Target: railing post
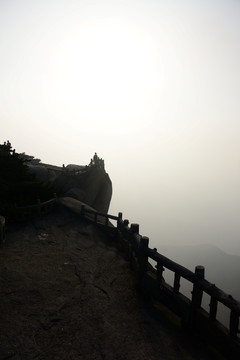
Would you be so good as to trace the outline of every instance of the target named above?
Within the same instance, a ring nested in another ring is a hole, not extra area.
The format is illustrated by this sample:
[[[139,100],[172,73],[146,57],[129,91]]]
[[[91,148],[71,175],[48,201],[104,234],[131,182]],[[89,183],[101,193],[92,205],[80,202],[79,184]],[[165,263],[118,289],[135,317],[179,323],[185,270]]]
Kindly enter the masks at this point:
[[[193,287],[192,295],[192,299],[190,311],[189,324],[191,328],[197,327],[196,326],[196,313],[197,309],[201,307],[202,298],[203,294],[203,290],[200,288],[198,284],[199,280],[200,280],[204,279],[204,275],[205,269],[203,266],[199,265],[195,267],[195,277]]]
[[[165,269],[161,263],[159,262],[158,261],[156,266],[157,274],[157,278],[158,284],[161,284],[163,280],[163,273]]]
[[[5,218],[2,216],[0,216],[0,244],[4,243],[6,238],[5,225]]]
[[[217,308],[218,302],[216,298],[212,296],[211,295],[210,306],[209,304],[210,309],[210,313],[209,316],[210,320],[212,320],[212,321],[216,320]]]
[[[239,315],[237,314],[232,310],[231,309],[230,318],[230,336],[235,339],[237,338],[237,335],[239,331]]]
[[[175,273],[174,282],[174,288],[173,286],[174,290],[174,293],[178,293],[180,288],[180,280],[181,276],[177,273]]]
[[[194,282],[192,294],[192,304],[195,308],[201,306],[203,291],[199,288],[198,283],[198,281],[204,279],[205,268],[203,266],[199,265],[195,267],[195,278],[196,280]]]
[[[131,257],[131,251],[132,251],[131,247],[131,243],[129,241],[129,232],[126,230],[129,230],[124,228],[128,228],[129,222],[129,220],[125,219],[123,222],[123,226],[122,230],[123,236],[127,239],[128,249],[128,255],[130,259]]]
[[[120,225],[122,218],[123,215],[122,212],[119,212],[118,214],[117,227],[119,230],[120,226]]]
[[[148,258],[147,251],[149,243],[149,238],[145,236],[142,236],[140,242],[138,258],[138,260],[140,268],[140,277],[142,277],[144,273],[148,270]]]
[[[131,224],[131,227],[130,228],[132,233],[135,234],[139,234],[139,224]]]
[[[138,261],[139,244],[136,240],[135,234],[136,235],[140,234],[139,233],[139,224],[131,224],[130,229],[130,233],[129,240],[131,251],[130,255],[130,259],[131,261],[135,261],[137,257],[137,263]]]
[[[123,225],[122,232],[123,236],[126,240],[127,252],[126,250],[128,258],[131,260],[132,256],[132,245],[130,241],[129,240],[129,234],[128,229],[124,229],[129,226],[129,220],[125,219],[124,221],[123,219]]]

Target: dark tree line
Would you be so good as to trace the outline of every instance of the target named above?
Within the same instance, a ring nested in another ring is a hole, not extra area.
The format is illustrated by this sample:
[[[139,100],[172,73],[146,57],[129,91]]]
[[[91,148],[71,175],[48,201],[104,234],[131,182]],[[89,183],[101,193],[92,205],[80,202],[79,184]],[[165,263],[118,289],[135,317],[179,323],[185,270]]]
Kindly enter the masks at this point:
[[[1,145],[0,146],[0,210],[3,215],[8,210],[5,210],[16,205],[19,206],[35,204],[39,198],[43,201],[47,200],[52,197],[53,190],[40,184],[36,179],[35,175],[29,172],[27,163],[34,161],[34,157],[24,154],[26,153],[19,154],[13,149],[11,143],[8,141]],[[40,163],[40,160],[36,158],[36,163]]]

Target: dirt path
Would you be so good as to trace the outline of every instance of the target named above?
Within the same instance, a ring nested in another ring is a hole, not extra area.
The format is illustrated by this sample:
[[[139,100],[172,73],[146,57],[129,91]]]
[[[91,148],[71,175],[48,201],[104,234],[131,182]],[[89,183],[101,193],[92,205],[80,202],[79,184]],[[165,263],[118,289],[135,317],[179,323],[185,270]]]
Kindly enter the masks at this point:
[[[30,221],[24,224],[17,224],[9,226],[7,234],[7,243],[0,250],[0,359],[26,360],[39,359],[63,360],[118,359],[130,360],[213,359],[212,355],[208,357],[202,344],[190,343],[185,335],[163,318],[159,320],[153,317],[136,293],[133,276],[128,262],[115,246],[113,239],[109,239],[98,229],[92,225],[81,220],[78,216],[63,208],[59,208],[53,213],[41,218]]]

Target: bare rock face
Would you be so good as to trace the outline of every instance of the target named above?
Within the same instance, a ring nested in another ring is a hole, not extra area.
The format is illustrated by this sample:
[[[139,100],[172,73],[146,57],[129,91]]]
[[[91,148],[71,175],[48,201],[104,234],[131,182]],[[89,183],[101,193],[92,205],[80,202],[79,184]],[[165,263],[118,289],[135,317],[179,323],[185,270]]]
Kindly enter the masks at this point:
[[[29,168],[31,172],[35,174],[38,180],[45,185],[50,185],[56,188],[61,195],[68,196],[83,202],[97,210],[97,211],[107,213],[109,208],[112,195],[112,184],[108,174],[106,172],[103,165],[103,160],[97,157],[95,160],[91,160],[91,164],[88,166],[72,165],[72,164],[62,168],[46,164],[36,165],[30,165]]]
[[[110,179],[107,173],[102,168],[93,167],[88,173],[87,178],[85,194],[86,194],[86,200],[85,202],[97,210],[102,212],[107,213],[109,208],[112,195],[112,184]]]
[[[36,178],[44,185],[52,183],[56,180],[57,175],[55,171],[51,169],[50,170],[47,166],[41,165],[28,165],[29,171],[34,174],[35,174]]]
[[[69,171],[82,171],[85,167],[86,166],[73,164],[69,164],[66,166],[66,170]]]
[[[93,166],[82,172],[75,175],[68,174],[68,171],[64,172],[56,179],[55,184],[57,187],[62,189],[65,196],[72,197],[85,203],[92,207],[101,212],[107,213],[109,208],[112,195],[112,184],[110,179],[108,175],[104,169]]]
[[[73,198],[78,200],[82,199],[85,199],[85,192],[79,188],[78,187],[74,187],[72,188],[65,193],[65,196]]]

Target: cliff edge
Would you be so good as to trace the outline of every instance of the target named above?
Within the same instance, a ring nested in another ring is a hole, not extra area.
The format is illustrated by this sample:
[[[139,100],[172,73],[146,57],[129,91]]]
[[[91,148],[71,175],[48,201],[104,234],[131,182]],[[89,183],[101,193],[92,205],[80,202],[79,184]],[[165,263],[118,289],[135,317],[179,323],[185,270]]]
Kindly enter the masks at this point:
[[[181,328],[166,317],[164,308],[158,316],[140,297],[136,289],[133,272],[128,261],[118,247],[115,238],[108,235],[73,211],[66,200],[65,205],[58,203],[54,211],[42,217],[37,217],[25,222],[8,224],[7,240],[0,252],[0,287],[1,291],[0,314],[0,360],[38,359],[65,360],[103,360],[160,360],[215,360],[215,356],[210,355],[202,344],[185,334]],[[69,204],[77,202],[73,200]]]
[[[29,164],[29,168],[32,173],[34,173],[39,181],[46,186],[50,186],[56,189],[58,195],[71,197],[85,203],[100,212],[107,213],[109,208],[112,195],[112,183],[108,174],[106,173],[103,160],[98,157],[96,153],[95,154],[89,165],[84,166],[71,164],[66,166],[61,167],[45,164],[39,164],[37,165]]]
[[[100,212],[107,213],[108,211],[112,195],[112,184],[109,176],[105,170],[104,160],[95,153],[89,164],[90,165],[77,165],[71,164],[61,167],[43,163],[38,159],[24,153],[17,153],[12,147],[11,143],[8,141],[0,146],[0,213],[5,216],[13,211],[17,207],[23,207],[46,201],[54,197],[54,193],[59,197],[64,196],[71,197],[85,203]]]

